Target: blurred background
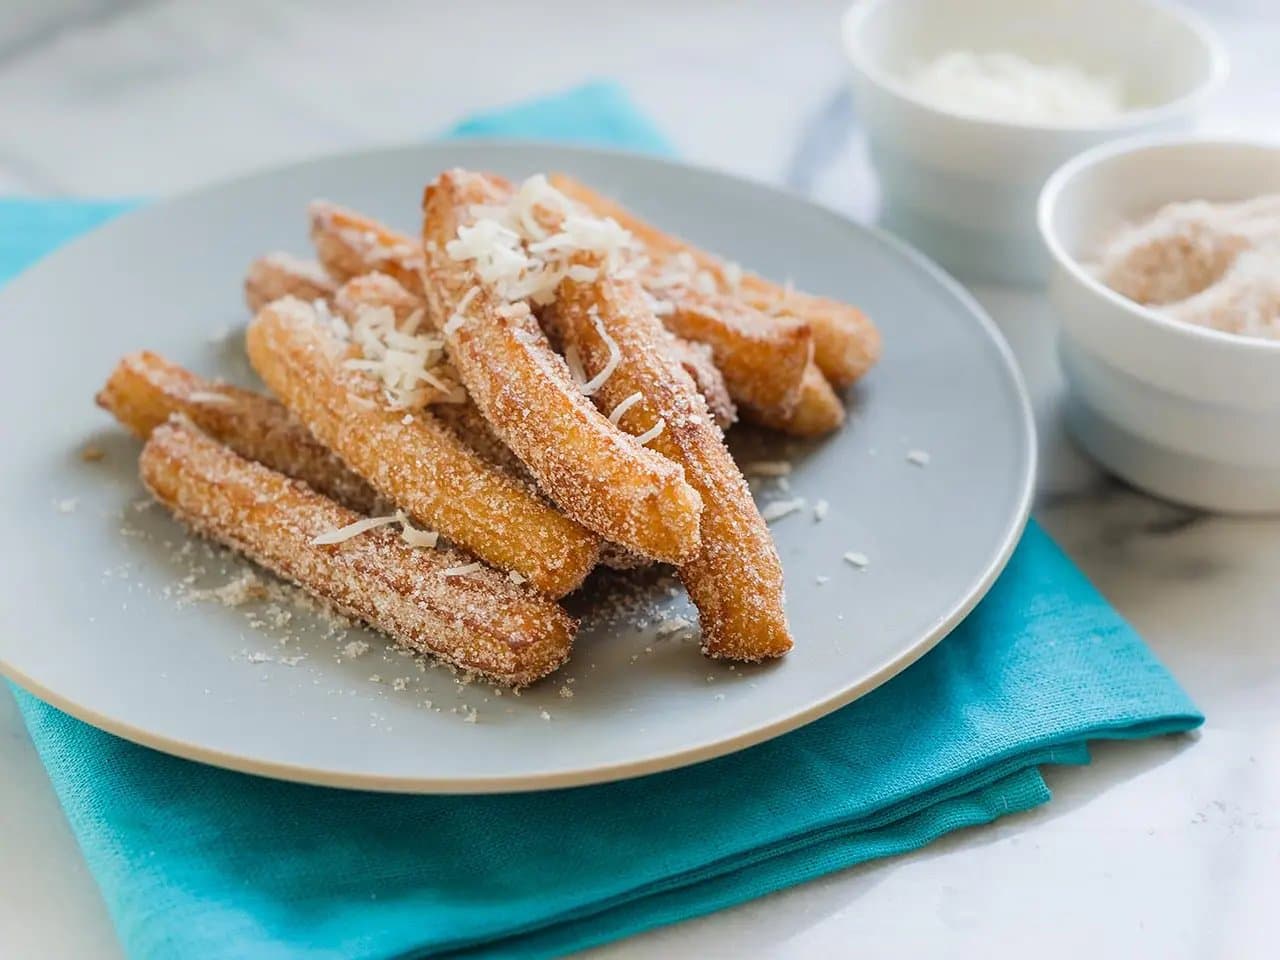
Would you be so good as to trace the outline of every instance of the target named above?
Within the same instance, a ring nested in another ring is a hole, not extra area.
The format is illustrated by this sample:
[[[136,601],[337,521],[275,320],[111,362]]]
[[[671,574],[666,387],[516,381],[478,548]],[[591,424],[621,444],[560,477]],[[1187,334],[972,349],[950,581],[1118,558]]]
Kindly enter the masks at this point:
[[[838,24],[848,0],[649,0],[645,3],[572,0],[473,0],[469,2],[257,2],[253,0],[9,0],[0,4],[0,193],[155,195],[320,152],[429,137],[468,112],[605,76],[620,81],[688,159],[800,188],[853,213],[866,214],[873,195],[853,130]],[[1191,0],[1190,5],[1211,17],[1229,47],[1234,73],[1209,118],[1215,130],[1243,129],[1272,121],[1280,95],[1265,68],[1280,47],[1280,4],[1273,0]]]

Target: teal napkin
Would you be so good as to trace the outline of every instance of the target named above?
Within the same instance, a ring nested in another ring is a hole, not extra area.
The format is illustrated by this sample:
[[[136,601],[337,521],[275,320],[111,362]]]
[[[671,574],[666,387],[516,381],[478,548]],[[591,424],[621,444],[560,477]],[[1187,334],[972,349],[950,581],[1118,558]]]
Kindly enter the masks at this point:
[[[101,732],[16,689],[19,706],[129,955],[138,958],[406,958],[443,953],[511,957],[553,956],[726,907],[851,865],[921,847],[948,832],[1036,806],[1050,799],[1039,766],[1087,763],[1089,739],[1132,739],[1193,729],[1203,718],[1153,654],[1033,522],[992,592],[945,642],[897,678],[837,713],[768,743],[699,766],[610,785],[519,795],[416,797],[330,790],[256,778],[170,757]],[[660,150],[664,142],[611,85],[596,85],[468,122],[458,129],[469,134],[537,134]],[[122,209],[121,204],[21,201],[0,203],[0,278]]]

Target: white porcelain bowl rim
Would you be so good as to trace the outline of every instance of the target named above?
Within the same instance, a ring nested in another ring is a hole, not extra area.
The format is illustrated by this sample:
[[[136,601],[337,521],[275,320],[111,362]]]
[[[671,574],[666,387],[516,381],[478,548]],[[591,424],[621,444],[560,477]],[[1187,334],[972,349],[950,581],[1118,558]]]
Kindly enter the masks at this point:
[[[1189,147],[1249,148],[1274,151],[1280,162],[1280,141],[1257,138],[1238,138],[1209,135],[1140,135],[1106,143],[1084,151],[1067,161],[1051,174],[1040,193],[1037,205],[1037,224],[1042,239],[1054,263],[1097,297],[1119,308],[1137,321],[1166,332],[1169,336],[1203,344],[1206,348],[1243,354],[1270,353],[1280,358],[1280,341],[1239,335],[1175,320],[1158,311],[1139,304],[1106,286],[1088,272],[1073,255],[1067,252],[1059,240],[1054,223],[1060,197],[1068,185],[1086,171],[1122,156],[1149,149],[1179,149]]]
[[[1205,19],[1182,6],[1150,3],[1146,0],[1138,0],[1143,7],[1169,15],[1181,21],[1204,47],[1209,59],[1209,69],[1196,87],[1179,97],[1154,106],[1124,112],[1113,118],[1095,123],[1032,123],[1002,120],[944,110],[913,93],[908,86],[889,71],[881,70],[866,52],[860,40],[860,29],[871,13],[894,0],[855,0],[842,17],[842,48],[851,66],[866,79],[881,90],[937,117],[995,131],[1030,131],[1047,134],[1059,133],[1070,134],[1109,132],[1119,135],[1149,127],[1186,113],[1204,101],[1225,82],[1229,68],[1229,60],[1223,43]]]

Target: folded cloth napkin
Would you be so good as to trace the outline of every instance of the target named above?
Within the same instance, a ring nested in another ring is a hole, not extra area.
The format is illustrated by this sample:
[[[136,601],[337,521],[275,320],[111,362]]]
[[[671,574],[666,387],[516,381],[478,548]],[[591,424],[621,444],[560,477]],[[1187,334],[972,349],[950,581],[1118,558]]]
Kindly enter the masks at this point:
[[[1128,739],[1189,730],[1203,721],[1193,704],[1142,642],[1033,522],[989,597],[941,645],[897,678],[837,713],[768,743],[694,767],[615,784],[530,794],[459,797],[383,795],[308,787],[247,776],[170,757],[98,731],[15,689],[22,713],[129,954],[135,958],[416,957],[445,953],[531,957],[553,956],[715,910],[851,865],[920,847],[947,832],[1035,806],[1050,799],[1038,766],[1087,763],[1089,738]],[[535,135],[660,150],[662,141],[612,85],[595,86],[469,121],[458,129],[467,134]],[[117,213],[121,205],[23,201],[0,204],[0,278],[74,234]]]

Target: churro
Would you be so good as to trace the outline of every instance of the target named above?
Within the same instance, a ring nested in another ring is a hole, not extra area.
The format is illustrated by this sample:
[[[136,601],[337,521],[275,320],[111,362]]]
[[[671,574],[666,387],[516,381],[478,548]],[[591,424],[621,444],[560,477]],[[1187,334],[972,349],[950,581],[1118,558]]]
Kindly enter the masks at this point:
[[[677,570],[699,614],[704,652],[713,657],[753,662],[786,654],[793,643],[785,617],[782,567],[768,530],[739,471],[691,378],[661,347],[668,334],[649,309],[639,283],[598,272],[596,279],[580,282],[568,277],[562,282],[555,303],[546,313],[546,322],[565,349],[574,348],[581,354],[585,372],[593,377],[611,361],[611,353],[621,354],[613,371],[594,396],[598,405],[627,432],[653,436],[652,447],[684,467],[686,478],[702,497],[700,553]]]
[[[359,367],[359,349],[339,338],[319,320],[312,305],[288,297],[265,307],[249,325],[247,346],[251,363],[272,391],[315,436],[389,500],[407,511],[413,518],[501,570],[514,571],[550,596],[560,596],[578,587],[595,563],[599,548],[598,538],[553,508],[521,482],[483,458],[427,410],[394,408],[374,378]]]
[[[232,548],[350,616],[363,620],[401,644],[506,685],[523,686],[549,674],[567,660],[577,624],[559,607],[452,549],[416,549],[387,529],[373,529],[333,544],[315,544],[316,537],[357,523],[359,516],[298,482],[236,454],[199,431],[188,421],[174,420],[154,429],[141,454],[141,479],[154,496],[192,530]]]
[[[729,295],[770,316],[795,318],[807,324],[812,331],[815,363],[836,387],[847,386],[865,373],[877,361],[882,347],[878,330],[858,308],[826,298],[801,293],[751,273],[665,233],[631,213],[627,209],[568,176],[558,174],[549,178],[555,187],[599,216],[610,217],[635,236],[660,272],[669,276],[687,275],[690,279],[683,285]]]
[[[123,357],[96,398],[97,404],[113,414],[121,424],[143,440],[174,414],[186,415],[199,428],[241,456],[302,481],[320,493],[357,512],[370,513],[384,506],[375,491],[317,440],[283,405],[273,398],[200,377],[148,350]]]
[[[684,338],[707,345],[723,376],[730,395],[743,409],[782,416],[791,411],[798,400],[804,371],[813,351],[812,334],[807,324],[788,318],[770,317],[730,296],[667,285],[660,293],[664,300],[653,299],[662,311],[661,319],[668,329]]]
[[[475,260],[463,257],[454,241],[474,227],[472,205],[502,203],[510,187],[496,178],[448,170],[428,186],[423,199],[426,270],[424,276],[429,316],[446,341],[448,352],[473,401],[508,447],[525,463],[543,490],[568,514],[607,539],[655,559],[683,563],[698,554],[701,497],[684,479],[682,468],[615,427],[590,402],[573,379],[565,360],[553,351],[527,302],[509,300],[492,279],[485,279]]]
[[[306,301],[327,300],[334,295],[337,285],[319,263],[302,259],[282,251],[262,255],[251,263],[244,281],[244,294],[247,306],[253,314],[270,302],[285,296],[294,296]]]
[[[813,438],[825,435],[837,429],[844,423],[846,412],[840,398],[815,364],[810,363],[805,369],[801,385],[800,394],[794,406],[788,411],[749,409],[744,410],[744,419],[762,426],[798,437]]]
[[[391,229],[371,218],[327,201],[317,200],[309,204],[310,235],[319,260],[330,276],[340,283],[371,272],[388,274],[416,297],[421,298],[423,294],[421,276],[422,253],[419,244],[414,238]]]
[[[737,410],[730,393],[723,374],[714,361],[711,348],[706,345],[672,335],[667,337],[663,345],[669,355],[684,368],[703,397],[714,420],[722,430],[727,430],[737,419]]]

